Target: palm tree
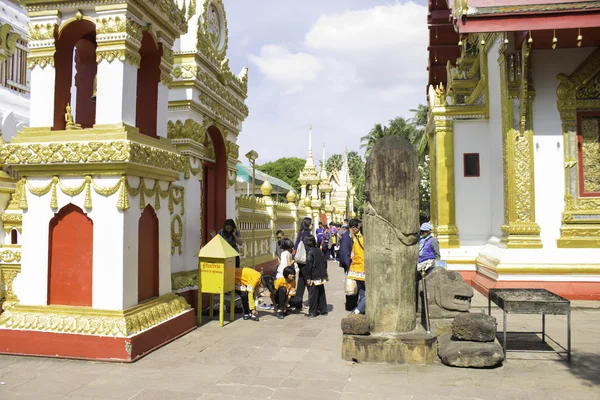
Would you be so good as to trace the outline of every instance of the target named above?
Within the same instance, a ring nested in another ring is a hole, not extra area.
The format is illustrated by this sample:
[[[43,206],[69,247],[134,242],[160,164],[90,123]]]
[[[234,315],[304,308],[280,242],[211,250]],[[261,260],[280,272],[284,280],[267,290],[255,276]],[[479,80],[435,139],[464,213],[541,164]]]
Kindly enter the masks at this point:
[[[365,149],[365,157],[368,157],[375,145],[378,140],[388,135],[388,128],[379,124],[375,124],[371,130],[368,135],[364,136],[360,139],[361,143],[360,148]]]
[[[425,127],[427,123],[427,108],[424,104],[419,104],[417,109],[413,109],[409,110],[415,114],[411,121],[412,124],[415,128],[417,134],[412,142],[411,142],[415,147],[420,157],[422,158],[429,153],[427,137],[425,133]]]

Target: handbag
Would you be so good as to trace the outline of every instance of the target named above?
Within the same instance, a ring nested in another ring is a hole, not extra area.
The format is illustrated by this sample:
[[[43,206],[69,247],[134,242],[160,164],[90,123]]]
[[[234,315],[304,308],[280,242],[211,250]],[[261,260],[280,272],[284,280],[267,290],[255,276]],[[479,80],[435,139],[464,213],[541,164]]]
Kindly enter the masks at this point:
[[[298,263],[302,264],[306,264],[306,251],[304,245],[304,244],[301,240],[297,248],[295,256],[295,261]]]
[[[354,279],[346,278],[345,287],[345,294],[348,296],[352,296],[357,294],[358,290],[356,282]]]

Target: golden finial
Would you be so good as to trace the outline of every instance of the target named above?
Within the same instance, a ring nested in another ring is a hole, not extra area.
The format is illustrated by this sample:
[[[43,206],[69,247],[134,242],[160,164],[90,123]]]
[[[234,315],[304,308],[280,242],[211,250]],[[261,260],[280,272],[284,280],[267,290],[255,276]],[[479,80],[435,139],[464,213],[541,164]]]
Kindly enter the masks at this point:
[[[557,39],[555,30],[553,30],[552,48],[553,49],[555,49],[557,45],[558,39]]]
[[[260,188],[261,192],[264,197],[268,197],[272,195],[273,189],[273,188],[268,179],[268,177],[267,177],[264,182],[261,186]]]

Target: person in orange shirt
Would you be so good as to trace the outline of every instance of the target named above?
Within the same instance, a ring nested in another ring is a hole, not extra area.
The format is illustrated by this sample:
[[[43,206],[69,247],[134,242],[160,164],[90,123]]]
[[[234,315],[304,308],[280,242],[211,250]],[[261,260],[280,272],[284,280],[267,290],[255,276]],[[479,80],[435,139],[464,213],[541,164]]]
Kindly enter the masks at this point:
[[[241,268],[235,270],[235,284],[236,292],[241,298],[243,313],[243,319],[246,320],[251,319],[254,321],[259,321],[258,313],[255,307],[255,293],[258,293],[259,286],[261,285],[261,273],[251,268]]]
[[[283,271],[283,277],[279,278],[274,281],[274,286],[275,292],[273,296],[274,303],[277,307],[277,318],[282,319],[284,318],[286,306],[291,298],[296,294],[295,268],[291,266],[286,266]]]
[[[352,219],[349,223],[349,229],[352,235],[353,242],[350,267],[347,277],[356,281],[358,289],[358,304],[356,308],[353,312],[357,314],[365,314],[366,305],[365,269],[364,262],[364,238],[361,231],[362,231],[360,221],[356,219]]]

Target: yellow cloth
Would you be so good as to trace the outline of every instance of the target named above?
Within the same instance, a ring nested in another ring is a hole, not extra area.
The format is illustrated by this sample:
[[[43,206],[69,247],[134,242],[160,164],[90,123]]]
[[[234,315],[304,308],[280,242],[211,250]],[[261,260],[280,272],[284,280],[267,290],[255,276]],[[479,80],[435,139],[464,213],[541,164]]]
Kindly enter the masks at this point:
[[[261,273],[257,271],[252,268],[243,268],[239,269],[236,269],[235,286],[236,290],[248,292],[248,301],[250,310],[253,311],[255,307],[254,293],[260,283]]]
[[[351,257],[352,261],[348,274],[348,278],[361,281],[365,281],[364,254],[364,237],[359,233],[355,234],[357,235],[353,235],[354,243],[353,241],[352,253]]]
[[[287,295],[290,296],[294,295],[296,292],[296,282],[292,281],[288,283],[285,278],[279,278],[274,281],[274,286],[277,291],[280,288],[285,286],[286,288]]]

